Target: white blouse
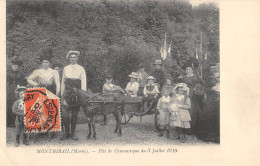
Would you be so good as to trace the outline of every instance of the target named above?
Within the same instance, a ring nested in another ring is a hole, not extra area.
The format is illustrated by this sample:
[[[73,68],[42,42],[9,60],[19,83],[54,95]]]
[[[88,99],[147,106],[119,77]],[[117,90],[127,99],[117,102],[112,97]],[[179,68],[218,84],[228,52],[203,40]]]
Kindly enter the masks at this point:
[[[40,69],[34,70],[34,72],[28,77],[27,82],[31,85],[35,86],[39,86],[39,84],[46,85],[46,86],[51,85],[52,85],[54,81],[56,85],[56,93],[57,95],[60,91],[60,80],[58,72],[56,70],[50,68],[46,69]]]
[[[84,68],[81,66],[77,64],[73,65],[71,64],[69,65],[65,67],[64,67],[63,71],[63,75],[61,85],[61,93],[62,95],[65,89],[65,85],[64,83],[65,79],[69,78],[70,79],[77,79],[81,80],[81,90],[86,91],[87,87],[86,73]]]

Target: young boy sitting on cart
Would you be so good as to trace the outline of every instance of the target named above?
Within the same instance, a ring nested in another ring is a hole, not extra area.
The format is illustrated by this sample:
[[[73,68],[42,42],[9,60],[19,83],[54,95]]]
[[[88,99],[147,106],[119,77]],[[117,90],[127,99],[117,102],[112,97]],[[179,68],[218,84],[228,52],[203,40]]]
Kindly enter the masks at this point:
[[[106,74],[106,81],[104,85],[103,86],[103,94],[114,93],[121,90],[121,87],[116,85],[112,83],[113,79],[113,78],[112,74]]]
[[[117,92],[121,90],[122,90],[120,86],[115,85],[112,83],[113,79],[113,75],[111,74],[106,74],[106,81],[104,85],[103,84],[103,89],[102,93],[105,94],[112,94]],[[104,116],[104,122],[100,125],[106,125],[107,119],[105,114]]]
[[[154,84],[155,78],[153,76],[149,76],[147,79],[147,83],[144,88],[144,92],[143,92],[145,97],[147,100],[147,106],[150,107],[152,102],[154,103],[155,104],[157,103],[155,102],[154,102],[160,92],[159,92],[158,88],[155,83]]]
[[[133,97],[137,97],[137,93],[139,89],[139,85],[137,81],[138,75],[137,73],[133,72],[128,76],[131,78],[131,79],[129,83],[127,85],[125,91],[126,89],[127,95],[128,96]]]

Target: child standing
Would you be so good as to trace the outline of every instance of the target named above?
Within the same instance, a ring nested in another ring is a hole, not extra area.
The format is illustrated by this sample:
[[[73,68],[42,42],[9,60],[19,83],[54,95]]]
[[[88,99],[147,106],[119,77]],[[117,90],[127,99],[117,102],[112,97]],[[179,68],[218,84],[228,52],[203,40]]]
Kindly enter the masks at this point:
[[[157,105],[157,109],[159,112],[159,120],[160,128],[160,132],[158,136],[161,137],[163,136],[163,131],[165,127],[167,132],[166,134],[166,138],[169,139],[170,137],[169,129],[170,117],[170,109],[171,97],[169,95],[169,91],[165,90],[161,93],[163,93],[163,95],[159,100]]]
[[[189,89],[186,84],[182,83],[180,83],[176,85],[173,90],[174,95],[172,101],[170,112],[171,113],[170,122],[170,126],[175,128],[176,127],[178,134],[179,139],[180,137],[181,142],[185,142],[186,140],[186,130],[190,128],[190,123],[191,119],[190,114],[188,109],[191,107],[191,103],[189,97],[188,98],[189,93]]]
[[[171,91],[173,90],[172,79],[171,77],[166,77],[166,81],[164,86],[162,88],[162,92],[166,91],[165,90],[169,91],[169,95],[172,96],[173,92]]]
[[[24,94],[26,89],[27,88],[23,86],[16,88],[16,93],[18,93],[19,97],[19,99],[13,104],[12,111],[16,116],[15,124],[16,130],[16,139],[15,146],[18,147],[19,145],[20,134],[23,130],[23,142],[25,145],[29,145],[28,140],[27,142],[26,134],[24,130],[25,126],[24,125],[24,115],[25,117],[24,110]]]

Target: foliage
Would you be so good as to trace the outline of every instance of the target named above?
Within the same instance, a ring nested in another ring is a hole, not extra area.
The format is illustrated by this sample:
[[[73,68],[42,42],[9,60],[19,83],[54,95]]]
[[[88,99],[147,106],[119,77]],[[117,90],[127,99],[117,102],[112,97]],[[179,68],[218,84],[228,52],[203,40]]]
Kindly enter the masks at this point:
[[[195,49],[200,45],[200,33],[203,32],[203,54],[208,50],[208,60],[204,62],[205,70],[208,64],[219,62],[219,8],[214,4],[203,4],[193,8],[187,1],[170,0],[158,1],[151,0],[135,1],[111,1],[107,0],[93,1],[42,1],[38,0],[32,1],[21,1],[7,0],[7,64],[12,57],[16,56],[23,60],[24,64],[22,70],[28,75],[35,69],[40,67],[38,59],[45,49],[51,47],[55,56],[53,62],[60,62],[66,65],[65,55],[70,50],[77,50],[81,52],[79,63],[86,69],[88,82],[88,88],[99,93],[104,82],[104,76],[106,72],[110,72],[114,74],[116,84],[125,87],[129,80],[128,75],[133,71],[137,71],[140,64],[144,64],[148,73],[152,71],[152,61],[157,58],[160,58],[159,51],[166,32],[167,34],[167,41],[172,43],[171,57],[169,57],[164,70],[169,74],[176,76],[180,73],[177,69],[191,56],[195,56]]]

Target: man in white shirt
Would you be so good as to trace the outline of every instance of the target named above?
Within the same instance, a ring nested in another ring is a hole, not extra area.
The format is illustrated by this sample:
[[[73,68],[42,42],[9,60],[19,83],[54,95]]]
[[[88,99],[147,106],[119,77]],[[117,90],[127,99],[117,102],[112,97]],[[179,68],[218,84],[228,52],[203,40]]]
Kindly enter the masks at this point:
[[[68,57],[70,61],[70,65],[64,67],[62,80],[61,85],[61,97],[68,89],[69,88],[75,88],[80,89],[84,91],[86,91],[87,87],[86,73],[84,68],[81,66],[77,64],[78,57],[81,53],[78,51],[69,51],[66,57],[67,59]],[[74,109],[62,109],[62,114],[61,112],[62,118],[62,122],[64,126],[65,130],[65,132],[60,139],[63,140],[69,138],[70,134],[69,125],[70,121],[69,117],[70,111],[72,115],[71,120],[71,139],[76,140],[79,138],[75,135],[75,131],[77,122],[78,111],[79,113],[80,107],[76,106],[72,108]]]

